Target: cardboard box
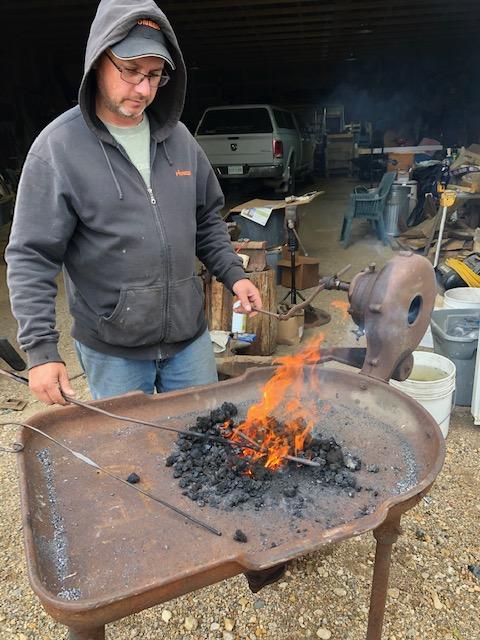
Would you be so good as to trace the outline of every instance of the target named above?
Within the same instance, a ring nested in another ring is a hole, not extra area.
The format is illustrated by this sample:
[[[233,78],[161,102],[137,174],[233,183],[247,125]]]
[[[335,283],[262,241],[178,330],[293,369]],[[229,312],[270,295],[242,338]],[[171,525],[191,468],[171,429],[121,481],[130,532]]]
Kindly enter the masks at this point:
[[[300,344],[303,336],[304,328],[304,310],[299,310],[298,314],[287,320],[278,322],[277,339],[277,344],[292,346]]]
[[[451,169],[456,169],[463,165],[480,165],[480,145],[476,144],[472,144],[466,149],[460,153],[455,161],[451,165]]]
[[[462,183],[471,188],[473,193],[480,193],[480,172],[476,173],[471,173],[466,175],[462,177]]]
[[[229,213],[240,213],[244,210],[258,207],[261,208],[269,208],[273,211],[277,210],[284,209],[287,204],[293,204],[302,205],[311,203],[315,198],[324,193],[324,191],[314,191],[294,198],[292,202],[290,198],[282,200],[270,200],[254,199],[241,204],[237,205],[229,210]]]
[[[305,289],[318,286],[319,282],[319,259],[296,255],[295,282],[296,289]],[[290,258],[287,259],[282,259],[278,261],[278,268],[280,271],[280,283],[282,286],[291,287],[291,265]]]

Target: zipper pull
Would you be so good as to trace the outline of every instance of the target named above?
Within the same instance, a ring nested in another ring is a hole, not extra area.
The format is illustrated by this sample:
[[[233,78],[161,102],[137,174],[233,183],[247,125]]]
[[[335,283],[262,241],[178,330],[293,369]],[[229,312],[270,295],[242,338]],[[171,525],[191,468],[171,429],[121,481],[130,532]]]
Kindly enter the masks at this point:
[[[149,188],[147,189],[150,196],[151,204],[155,205],[156,204],[156,200],[154,196],[153,191],[151,188]]]

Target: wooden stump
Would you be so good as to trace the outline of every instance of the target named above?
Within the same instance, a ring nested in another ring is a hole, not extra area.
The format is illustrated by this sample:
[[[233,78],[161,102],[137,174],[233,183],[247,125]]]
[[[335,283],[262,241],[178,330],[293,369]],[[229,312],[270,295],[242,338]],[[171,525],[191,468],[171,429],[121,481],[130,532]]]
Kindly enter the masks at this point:
[[[230,331],[232,322],[233,295],[213,277],[211,281],[206,287],[205,297],[206,301],[206,313],[209,330]],[[278,320],[261,313],[253,318],[247,318],[246,333],[255,333],[257,337],[255,342],[246,349],[242,350],[242,354],[251,355],[270,355],[275,352],[276,344]],[[245,274],[255,285],[259,289],[264,309],[274,312],[277,312],[276,275],[274,269],[268,269],[264,271]]]

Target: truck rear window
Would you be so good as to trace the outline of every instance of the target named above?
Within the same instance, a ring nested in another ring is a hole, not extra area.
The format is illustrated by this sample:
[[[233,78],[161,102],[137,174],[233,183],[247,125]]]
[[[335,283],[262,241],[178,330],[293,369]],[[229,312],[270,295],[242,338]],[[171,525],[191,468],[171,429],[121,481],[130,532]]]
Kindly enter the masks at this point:
[[[252,109],[231,109],[207,111],[204,116],[198,128],[197,135],[234,134],[259,133],[271,133],[273,129],[269,113],[267,109],[263,108],[254,108]]]

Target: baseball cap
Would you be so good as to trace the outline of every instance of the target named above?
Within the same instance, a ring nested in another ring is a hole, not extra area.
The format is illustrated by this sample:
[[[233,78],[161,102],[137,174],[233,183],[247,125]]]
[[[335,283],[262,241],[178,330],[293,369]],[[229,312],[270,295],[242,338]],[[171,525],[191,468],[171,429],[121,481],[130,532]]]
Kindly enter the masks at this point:
[[[117,58],[125,60],[144,57],[153,56],[161,58],[167,62],[174,71],[175,66],[167,46],[167,41],[158,24],[151,20],[147,19],[139,19],[137,23],[129,32],[125,38],[111,47],[111,51]]]

